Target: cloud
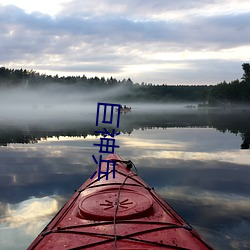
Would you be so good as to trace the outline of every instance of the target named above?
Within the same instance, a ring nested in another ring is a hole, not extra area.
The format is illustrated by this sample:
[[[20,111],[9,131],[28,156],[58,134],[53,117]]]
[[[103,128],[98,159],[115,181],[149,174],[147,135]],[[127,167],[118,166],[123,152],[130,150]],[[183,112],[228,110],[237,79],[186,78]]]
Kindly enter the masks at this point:
[[[125,17],[130,16],[131,18],[144,20],[155,19],[167,18],[171,20],[173,18],[182,18],[194,14],[200,16],[204,11],[208,12],[208,10],[212,11],[214,8],[226,10],[230,11],[230,4],[234,1],[227,1],[223,0],[217,1],[211,1],[207,0],[203,1],[193,0],[187,1],[183,0],[175,1],[168,1],[156,0],[154,1],[146,0],[142,2],[141,0],[127,0],[126,2],[122,1],[118,2],[114,0],[106,0],[101,2],[97,0],[87,0],[83,2],[78,0],[74,0],[64,4],[65,8],[60,12],[66,15],[76,15],[90,17],[95,16],[120,16]],[[247,0],[243,0],[242,3],[243,4],[242,8],[244,8],[244,3],[248,4]],[[239,8],[234,7],[234,11]],[[229,8],[225,8],[226,5]]]
[[[37,45],[44,44],[43,46],[52,45],[65,48],[66,45],[73,47],[76,43],[80,48],[81,42],[93,46],[107,43],[110,45],[134,44],[162,42],[170,45],[174,43],[179,46],[192,49],[203,47],[203,48],[215,45],[221,47],[239,46],[248,44],[250,34],[246,33],[243,40],[241,36],[242,31],[247,31],[250,18],[250,13],[235,15],[225,15],[213,17],[196,17],[188,22],[176,21],[169,22],[166,20],[137,20],[126,17],[113,16],[95,17],[86,18],[78,16],[59,16],[55,18],[42,14],[38,12],[29,14],[22,12],[17,8],[11,8],[7,7],[2,18],[5,18],[6,24],[10,29],[4,29],[10,31],[13,25],[12,35],[18,34],[26,35],[31,38],[30,42]],[[15,14],[8,16],[5,12],[12,12]],[[36,36],[36,31],[41,33]],[[38,36],[40,43],[36,39]],[[69,42],[65,44],[65,39]]]

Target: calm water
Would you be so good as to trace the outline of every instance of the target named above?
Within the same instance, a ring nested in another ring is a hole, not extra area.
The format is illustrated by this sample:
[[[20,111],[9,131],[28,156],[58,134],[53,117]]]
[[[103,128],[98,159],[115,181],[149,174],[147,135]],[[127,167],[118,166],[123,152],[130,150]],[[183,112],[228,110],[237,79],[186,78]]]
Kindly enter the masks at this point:
[[[150,185],[169,203],[216,249],[250,249],[250,152],[249,148],[250,134],[250,110],[203,110],[193,109],[189,110],[182,107],[174,107],[164,106],[153,109],[135,107],[131,113],[121,116],[120,123],[121,134],[116,137],[116,143],[121,147],[115,151],[124,158],[132,160],[136,166],[141,177]],[[92,145],[99,142],[99,137],[95,136],[95,109],[75,116],[70,113],[64,112],[62,116],[54,116],[52,111],[46,115],[27,118],[4,117],[0,122],[0,237],[1,249],[25,249],[78,187],[89,177],[96,167],[91,155],[99,156],[99,148]]]

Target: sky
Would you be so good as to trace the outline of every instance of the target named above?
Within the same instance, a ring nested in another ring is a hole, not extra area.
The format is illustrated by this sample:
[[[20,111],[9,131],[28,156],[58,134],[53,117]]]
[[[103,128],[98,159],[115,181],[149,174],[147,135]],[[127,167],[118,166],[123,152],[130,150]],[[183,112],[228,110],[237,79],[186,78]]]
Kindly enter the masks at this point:
[[[246,62],[250,62],[250,0],[244,0],[224,0],[128,0],[124,1],[110,0],[45,0],[41,1],[27,0],[0,0],[0,67],[19,69],[32,69],[40,73],[63,76],[83,76],[92,77],[96,76],[108,78],[112,76],[120,80],[130,78],[137,83],[170,84],[216,84],[223,81],[230,81],[241,78],[243,74],[241,65]]]

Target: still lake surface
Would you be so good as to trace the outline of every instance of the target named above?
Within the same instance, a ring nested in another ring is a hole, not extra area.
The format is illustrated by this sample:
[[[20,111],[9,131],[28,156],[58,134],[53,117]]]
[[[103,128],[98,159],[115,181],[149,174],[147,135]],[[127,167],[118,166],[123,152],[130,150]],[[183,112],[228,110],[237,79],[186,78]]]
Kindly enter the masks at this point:
[[[120,135],[116,137],[116,144],[121,147],[115,151],[124,158],[132,160],[136,166],[141,177],[151,186],[216,249],[250,249],[250,151],[249,147],[250,135],[250,110],[230,109],[207,110],[194,108],[188,110],[184,105],[174,106],[169,105],[150,107],[141,106],[134,104],[132,112],[120,116]],[[92,145],[99,142],[100,136],[95,135],[96,106],[81,113],[68,110],[55,111],[52,107],[33,107],[22,115],[0,117],[0,239],[1,249],[25,249],[79,186],[90,176],[97,167],[92,158],[93,154],[99,156],[99,148]]]

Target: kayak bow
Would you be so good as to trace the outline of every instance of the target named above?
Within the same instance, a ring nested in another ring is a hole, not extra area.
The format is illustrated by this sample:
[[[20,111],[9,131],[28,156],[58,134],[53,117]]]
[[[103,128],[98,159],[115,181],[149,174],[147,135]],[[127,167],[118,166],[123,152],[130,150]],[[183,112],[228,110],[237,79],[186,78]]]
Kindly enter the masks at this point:
[[[115,177],[113,180],[113,168],[109,172],[108,181],[104,173],[98,182],[98,177],[87,180],[74,194],[71,198],[37,237],[28,249],[121,249],[125,250],[140,249],[190,249],[194,250],[203,249],[212,249],[188,223],[175,212],[171,206],[167,203],[131,169],[133,165],[131,161],[124,161],[116,154],[111,154],[107,156],[106,160],[111,160],[116,162],[115,171]],[[101,169],[105,172],[106,164],[102,163]]]

